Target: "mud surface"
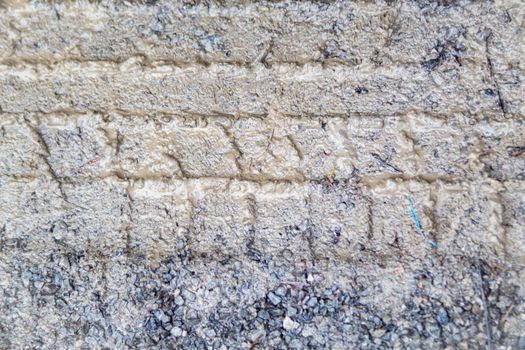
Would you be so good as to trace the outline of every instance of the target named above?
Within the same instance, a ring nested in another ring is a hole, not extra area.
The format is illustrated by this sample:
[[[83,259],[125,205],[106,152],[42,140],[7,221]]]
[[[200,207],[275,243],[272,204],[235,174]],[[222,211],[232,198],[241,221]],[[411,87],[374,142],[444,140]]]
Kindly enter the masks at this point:
[[[525,349],[524,266],[525,262],[525,140],[524,113],[525,5],[520,1],[253,2],[249,1],[35,2],[0,0],[0,349],[134,348],[185,349],[333,349],[448,348]]]

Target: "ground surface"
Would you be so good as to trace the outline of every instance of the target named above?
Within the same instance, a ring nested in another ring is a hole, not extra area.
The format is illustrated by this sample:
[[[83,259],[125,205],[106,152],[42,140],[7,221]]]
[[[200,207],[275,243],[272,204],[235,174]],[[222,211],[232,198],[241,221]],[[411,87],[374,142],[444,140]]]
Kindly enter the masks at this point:
[[[8,0],[0,1],[0,349],[123,348],[256,349],[525,348],[524,268],[525,264],[525,89],[525,5],[520,1],[293,2],[203,1],[200,5],[187,1],[43,3]]]

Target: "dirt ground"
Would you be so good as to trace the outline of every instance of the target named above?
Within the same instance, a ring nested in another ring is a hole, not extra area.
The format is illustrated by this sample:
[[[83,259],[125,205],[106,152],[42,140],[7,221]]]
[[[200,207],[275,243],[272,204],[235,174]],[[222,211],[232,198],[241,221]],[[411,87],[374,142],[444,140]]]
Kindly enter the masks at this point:
[[[525,87],[525,4],[521,1],[234,1],[50,1],[0,0],[0,349],[525,349]]]

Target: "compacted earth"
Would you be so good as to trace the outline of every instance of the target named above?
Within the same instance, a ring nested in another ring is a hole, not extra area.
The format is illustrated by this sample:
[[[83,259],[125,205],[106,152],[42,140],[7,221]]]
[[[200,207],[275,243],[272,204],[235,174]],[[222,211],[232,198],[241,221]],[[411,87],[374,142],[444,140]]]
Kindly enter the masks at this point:
[[[52,1],[0,0],[0,349],[525,349],[525,67],[525,4],[520,0],[470,1],[198,1]]]

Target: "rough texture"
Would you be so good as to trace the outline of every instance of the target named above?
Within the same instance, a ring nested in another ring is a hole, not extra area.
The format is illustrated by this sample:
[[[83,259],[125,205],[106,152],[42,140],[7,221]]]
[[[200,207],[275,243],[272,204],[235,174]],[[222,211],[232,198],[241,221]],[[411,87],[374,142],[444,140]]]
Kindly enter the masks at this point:
[[[525,118],[524,65],[525,49],[525,6],[521,1],[287,2],[216,1],[76,2],[33,2],[0,0],[0,348],[182,348],[187,349],[350,348],[480,348],[525,349]]]

